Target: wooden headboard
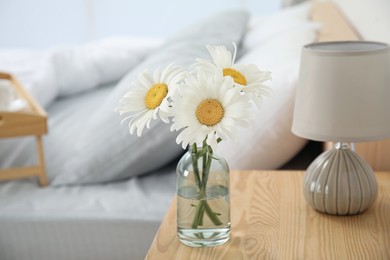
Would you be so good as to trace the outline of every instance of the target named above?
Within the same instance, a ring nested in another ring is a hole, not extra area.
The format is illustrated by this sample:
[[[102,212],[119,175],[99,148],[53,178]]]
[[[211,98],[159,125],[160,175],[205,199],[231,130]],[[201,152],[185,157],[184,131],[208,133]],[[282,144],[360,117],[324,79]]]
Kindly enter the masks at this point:
[[[317,34],[317,41],[332,41],[355,40],[362,40],[358,33],[334,3],[321,1],[321,2],[314,1],[311,13],[311,19],[322,24],[321,28]],[[390,170],[390,139],[378,142],[356,143],[356,152],[363,157],[372,167],[375,170]],[[328,148],[333,145],[331,143],[326,143],[324,147]]]

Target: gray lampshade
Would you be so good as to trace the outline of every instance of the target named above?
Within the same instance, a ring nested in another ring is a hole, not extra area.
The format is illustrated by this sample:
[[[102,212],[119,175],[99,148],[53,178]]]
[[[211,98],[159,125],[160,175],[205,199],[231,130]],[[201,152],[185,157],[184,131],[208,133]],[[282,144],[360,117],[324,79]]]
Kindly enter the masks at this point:
[[[299,80],[296,96],[292,130],[294,134],[305,138],[320,141],[358,142],[382,139],[390,137],[390,47],[384,43],[358,41],[354,42],[329,42],[310,44],[303,47]]]

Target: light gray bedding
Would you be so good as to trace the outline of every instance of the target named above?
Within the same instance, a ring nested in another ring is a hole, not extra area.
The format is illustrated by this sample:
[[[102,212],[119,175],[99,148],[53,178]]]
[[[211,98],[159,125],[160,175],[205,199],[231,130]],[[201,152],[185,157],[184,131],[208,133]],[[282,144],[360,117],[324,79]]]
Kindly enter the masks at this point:
[[[175,193],[176,178],[175,161],[165,167],[149,174],[131,178],[118,182],[112,182],[107,184],[39,187],[36,178],[0,182],[0,260],[25,259],[143,259],[163,217]],[[109,85],[90,92],[58,101],[48,109],[48,113],[50,134],[44,138],[46,163],[50,180],[54,178],[56,165],[63,163],[64,156],[70,156],[72,140],[81,128],[72,124],[73,120],[84,123],[88,116],[113,88]],[[30,137],[26,139],[8,139],[0,140],[0,153],[9,153],[2,157],[3,164],[10,166],[21,160],[30,163],[36,163],[30,154],[35,154],[35,145]]]
[[[137,222],[128,220],[98,220],[94,219],[72,220],[63,220],[59,219],[53,220],[19,220],[1,219],[0,224],[0,260],[7,260],[109,260],[139,260],[144,259],[151,242],[150,238],[154,236],[158,228],[159,223],[148,221]]]
[[[118,219],[155,221],[159,222],[164,215],[175,193],[175,166],[173,165],[148,175],[132,178],[125,181],[113,183],[96,185],[74,186],[50,187],[40,188],[34,179],[25,179],[16,181],[0,182],[0,223],[3,218],[14,219],[84,219],[88,218],[101,219]]]

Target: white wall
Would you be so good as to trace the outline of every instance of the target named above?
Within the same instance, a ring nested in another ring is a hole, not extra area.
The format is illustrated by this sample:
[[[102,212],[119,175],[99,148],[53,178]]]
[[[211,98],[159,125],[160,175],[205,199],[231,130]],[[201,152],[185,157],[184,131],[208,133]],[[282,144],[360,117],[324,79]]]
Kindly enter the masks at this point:
[[[201,18],[221,10],[236,8],[245,8],[256,14],[265,14],[277,11],[281,4],[281,0],[164,0],[71,0],[0,0],[0,48],[45,48],[53,45],[79,43],[116,35],[125,35],[159,37],[165,37]]]

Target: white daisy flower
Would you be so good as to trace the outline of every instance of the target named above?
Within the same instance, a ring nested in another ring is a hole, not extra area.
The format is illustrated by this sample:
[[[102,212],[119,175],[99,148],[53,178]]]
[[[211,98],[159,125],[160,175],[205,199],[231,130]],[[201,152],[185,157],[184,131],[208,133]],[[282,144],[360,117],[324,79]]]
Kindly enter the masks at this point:
[[[182,143],[182,147],[184,148],[195,143],[201,145],[204,140],[215,150],[218,139],[234,138],[234,130],[237,125],[242,125],[247,126],[250,118],[249,113],[251,106],[247,95],[242,95],[239,88],[233,87],[234,83],[231,78],[225,78],[219,75],[213,76],[200,72],[196,75],[191,75],[187,77],[182,85],[177,89],[177,93],[172,96],[171,110],[171,114],[174,118],[171,130],[182,130],[176,140],[178,144]]]
[[[179,67],[171,64],[161,72],[157,70],[152,74],[147,70],[146,70],[138,75],[138,81],[133,82],[134,88],[126,93],[120,101],[120,106],[116,110],[120,115],[127,114],[131,114],[122,120],[122,124],[125,120],[129,120],[128,124],[130,133],[132,135],[137,128],[137,135],[140,137],[145,127],[150,128],[150,123],[152,119],[157,119],[158,115],[164,122],[168,122],[169,98],[178,84],[185,76],[186,72]]]
[[[243,92],[252,96],[253,100],[258,107],[261,105],[263,96],[272,96],[272,90],[267,86],[262,83],[270,79],[271,79],[271,72],[259,70],[257,66],[252,64],[248,65],[234,64],[237,50],[236,45],[233,43],[235,50],[233,56],[231,54],[226,48],[225,46],[212,46],[208,45],[206,46],[212,58],[213,62],[203,59],[197,59],[197,63],[195,66],[196,70],[203,71],[214,74],[220,74],[226,77],[231,77],[237,85],[241,87]]]

